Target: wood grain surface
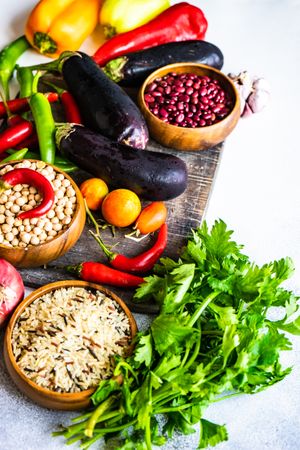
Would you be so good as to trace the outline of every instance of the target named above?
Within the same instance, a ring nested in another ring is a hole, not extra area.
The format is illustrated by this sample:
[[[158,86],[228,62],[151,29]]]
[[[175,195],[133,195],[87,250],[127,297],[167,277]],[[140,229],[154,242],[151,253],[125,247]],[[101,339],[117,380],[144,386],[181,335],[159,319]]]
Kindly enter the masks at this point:
[[[222,144],[210,149],[198,152],[178,152],[163,148],[154,142],[150,142],[147,148],[156,151],[165,151],[177,155],[186,162],[188,170],[188,187],[182,195],[166,203],[168,208],[168,215],[169,235],[167,247],[163,256],[176,257],[184,244],[192,227],[197,227],[201,221],[208,201],[222,148]],[[26,286],[36,288],[55,281],[75,278],[65,270],[65,265],[76,264],[85,261],[106,261],[105,257],[95,241],[88,231],[94,227],[87,223],[79,240],[64,256],[52,262],[46,267],[39,267],[31,269],[22,269],[21,273]],[[129,229],[116,230],[114,237],[110,228],[103,230],[102,235],[104,242],[111,246],[114,246],[114,250],[120,253],[125,252],[127,256],[132,256],[151,246],[155,236],[150,236],[137,243],[123,236],[133,230]],[[114,287],[113,289],[128,305],[135,312],[155,313],[157,309],[156,305],[134,304],[131,300],[133,291],[123,291]],[[79,171],[71,175],[79,183],[92,175]]]

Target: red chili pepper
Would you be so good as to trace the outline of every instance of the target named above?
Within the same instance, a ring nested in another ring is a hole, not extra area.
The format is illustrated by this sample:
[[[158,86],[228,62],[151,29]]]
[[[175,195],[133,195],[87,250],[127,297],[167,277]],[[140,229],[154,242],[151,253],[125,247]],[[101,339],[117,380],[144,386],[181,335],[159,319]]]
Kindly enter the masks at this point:
[[[9,115],[7,119],[7,125],[10,127],[12,127],[20,123],[22,123],[26,121],[22,116],[17,114],[12,114],[14,115]]]
[[[15,151],[16,150],[19,150],[23,148],[27,148],[31,150],[35,150],[38,149],[39,144],[37,134],[35,130],[34,130],[32,134],[30,136],[14,146]]]
[[[30,108],[29,103],[30,97],[27,97],[23,98],[19,98],[12,100],[7,101],[6,104],[4,102],[0,102],[0,118],[6,117],[7,115],[7,109],[12,113],[21,113],[27,111],[29,111]],[[59,97],[57,93],[53,92],[48,92],[50,93],[45,93],[44,95],[48,100],[50,103],[58,101]]]
[[[74,98],[71,93],[62,88],[59,87],[53,83],[46,80],[45,84],[49,85],[51,88],[55,90],[60,97],[64,109],[67,122],[71,123],[82,124],[82,120],[80,112],[77,104]]]
[[[158,45],[176,41],[182,41],[199,39],[200,40],[204,39],[207,28],[207,21],[201,9],[186,2],[181,2],[169,8],[153,19],[146,24],[135,29],[115,36],[108,40],[98,49],[93,58],[98,65],[103,66],[110,60],[118,57],[130,52],[141,50]]]
[[[105,284],[114,286],[123,287],[135,287],[139,285],[144,282],[144,279],[140,277],[113,269],[101,263],[95,262],[84,262],[80,264],[75,266],[66,266],[67,271],[72,273],[76,273],[80,278],[86,281]]]
[[[27,184],[35,187],[41,193],[43,198],[40,204],[36,207],[28,211],[21,212],[18,216],[19,219],[32,218],[36,217],[40,217],[47,213],[52,207],[54,203],[54,191],[52,186],[50,182],[42,174],[31,169],[24,168],[14,169],[6,173],[1,177],[0,182],[0,193],[18,184]]]
[[[0,134],[0,153],[1,153],[10,148],[14,148],[18,144],[23,141],[31,135],[34,129],[33,125],[30,121],[24,120],[18,123],[13,126],[8,128]]]
[[[78,124],[82,124],[82,120],[80,112],[78,107],[73,96],[67,91],[63,91],[60,96],[62,104],[63,104],[67,122],[72,123]]]
[[[124,255],[111,252],[106,248],[99,236],[93,233],[92,234],[97,241],[104,252],[109,259],[112,266],[116,269],[128,272],[144,273],[152,269],[155,264],[165,249],[167,242],[167,225],[165,222],[161,227],[158,234],[157,239],[154,245],[148,250],[144,252],[137,256],[130,258]]]

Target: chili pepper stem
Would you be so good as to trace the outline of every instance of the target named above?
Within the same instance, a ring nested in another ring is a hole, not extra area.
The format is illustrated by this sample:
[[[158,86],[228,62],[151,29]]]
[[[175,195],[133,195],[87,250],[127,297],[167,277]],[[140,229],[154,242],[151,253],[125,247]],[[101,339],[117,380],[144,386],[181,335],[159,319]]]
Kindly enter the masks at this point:
[[[72,51],[65,51],[55,60],[48,63],[44,63],[36,65],[29,66],[25,66],[27,67],[31,70],[52,71],[60,72],[62,71],[62,67],[65,61],[72,56],[76,55],[81,57],[80,53]]]
[[[11,189],[12,186],[8,183],[2,180],[0,180],[0,193],[2,193],[7,190],[10,189]]]
[[[71,265],[65,266],[66,271],[70,273],[75,274],[79,277],[82,269],[82,264],[77,264],[79,265]]]
[[[111,262],[117,256],[116,253],[110,251],[105,245],[102,239],[99,234],[94,233],[92,230],[89,230],[90,233],[96,241],[104,253]]]

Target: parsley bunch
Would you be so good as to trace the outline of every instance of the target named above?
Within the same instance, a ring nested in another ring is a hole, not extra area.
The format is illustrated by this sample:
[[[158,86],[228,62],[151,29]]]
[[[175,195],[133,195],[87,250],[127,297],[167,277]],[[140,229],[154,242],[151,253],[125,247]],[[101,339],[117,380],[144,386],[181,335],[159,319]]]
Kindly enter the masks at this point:
[[[248,257],[241,252],[242,248],[231,239],[232,232],[228,230],[224,222],[220,220],[209,230],[206,223],[194,230],[178,261],[163,257],[155,268],[155,275],[149,276],[135,293],[136,302],[154,299],[160,306],[160,312],[147,331],[138,333],[133,354],[127,358],[117,358],[113,379],[102,381],[92,398],[95,409],[76,419],[76,423],[55,434],[63,434],[70,443],[81,440],[81,448],[86,449],[93,443],[104,436],[106,440],[120,436],[113,448],[143,450],[152,448],[152,444],[163,445],[173,434],[175,430],[185,434],[193,433],[195,424],[200,424],[200,439],[198,448],[213,446],[228,438],[225,426],[212,423],[204,419],[205,409],[213,402],[238,393],[256,393],[283,379],[292,369],[283,369],[280,363],[280,351],[291,350],[291,343],[283,331],[300,335],[300,321],[297,297],[280,286],[293,272],[292,261],[288,258],[266,264],[260,267],[250,262]],[[268,313],[271,307],[281,307],[284,317],[280,320],[271,320]],[[158,419],[162,414],[164,425],[160,428]]]

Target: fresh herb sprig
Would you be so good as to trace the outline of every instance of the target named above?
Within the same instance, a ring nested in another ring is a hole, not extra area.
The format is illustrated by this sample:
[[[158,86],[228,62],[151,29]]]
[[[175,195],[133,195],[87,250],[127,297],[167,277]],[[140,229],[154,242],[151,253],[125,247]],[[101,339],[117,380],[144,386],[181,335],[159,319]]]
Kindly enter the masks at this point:
[[[117,358],[113,379],[101,381],[92,398],[95,409],[76,419],[75,423],[55,434],[63,434],[70,443],[81,440],[81,448],[86,449],[103,436],[107,440],[117,436],[121,439],[113,447],[120,449],[151,450],[152,444],[163,445],[176,431],[186,434],[194,433],[194,424],[200,424],[200,438],[198,448],[213,446],[228,438],[225,426],[212,423],[204,419],[204,412],[210,403],[241,393],[256,393],[281,380],[290,372],[290,368],[283,369],[280,363],[280,352],[291,349],[291,343],[283,331],[300,335],[300,326],[298,298],[291,292],[280,286],[293,272],[293,266],[289,257],[259,267],[251,262],[248,257],[241,252],[242,248],[231,239],[232,232],[228,230],[224,222],[220,220],[209,230],[206,223],[194,230],[178,261],[163,257],[155,268],[155,275],[149,276],[136,292],[135,298],[138,302],[155,298],[160,306],[160,313],[153,321],[148,331],[138,333],[133,354],[125,359]],[[283,308],[284,318],[280,320],[271,320],[268,313],[271,307]],[[157,419],[161,414],[165,417],[162,430]]]

